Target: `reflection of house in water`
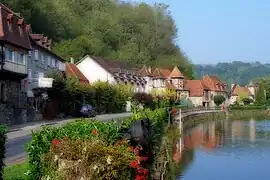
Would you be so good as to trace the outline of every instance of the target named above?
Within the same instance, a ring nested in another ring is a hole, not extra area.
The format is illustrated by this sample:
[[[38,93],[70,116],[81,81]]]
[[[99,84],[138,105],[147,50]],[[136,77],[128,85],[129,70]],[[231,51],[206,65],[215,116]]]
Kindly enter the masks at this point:
[[[249,139],[251,142],[255,142],[256,138],[256,123],[254,119],[251,119],[249,122],[248,126],[245,121],[233,121],[232,124],[232,133],[231,131],[232,138],[232,142],[234,142],[236,140],[242,140],[244,136],[245,137],[249,137]]]

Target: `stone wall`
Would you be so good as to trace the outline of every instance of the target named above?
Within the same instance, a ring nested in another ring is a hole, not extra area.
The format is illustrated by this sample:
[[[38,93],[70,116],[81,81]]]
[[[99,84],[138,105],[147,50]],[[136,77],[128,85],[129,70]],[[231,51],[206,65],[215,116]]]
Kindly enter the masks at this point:
[[[10,125],[12,124],[13,114],[13,110],[10,106],[9,108],[8,105],[0,103],[0,124],[5,124]]]

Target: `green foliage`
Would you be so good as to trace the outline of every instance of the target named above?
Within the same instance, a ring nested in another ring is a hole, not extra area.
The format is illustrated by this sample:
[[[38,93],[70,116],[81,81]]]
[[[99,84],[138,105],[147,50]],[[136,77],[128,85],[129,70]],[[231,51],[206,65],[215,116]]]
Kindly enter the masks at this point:
[[[28,152],[31,171],[31,175],[32,179],[37,179],[43,176],[48,173],[48,164],[44,163],[43,159],[45,155],[49,153],[54,139],[63,140],[69,139],[69,140],[81,142],[81,140],[91,143],[99,141],[103,148],[107,147],[111,147],[117,140],[121,139],[123,130],[129,128],[132,123],[136,120],[148,117],[151,121],[152,125],[152,140],[151,144],[153,148],[157,148],[157,146],[164,131],[164,124],[165,120],[168,116],[167,112],[163,109],[157,109],[153,111],[149,109],[146,109],[139,112],[135,113],[132,117],[123,119],[118,121],[110,122],[103,122],[92,120],[78,120],[67,124],[63,126],[58,128],[52,127],[45,127],[41,129],[41,131],[32,133],[32,140],[28,146],[27,150]],[[64,154],[72,153],[74,149],[70,152],[67,148],[63,148],[68,150]],[[76,145],[77,151],[82,150],[78,147],[81,147]],[[94,129],[95,133],[92,133]]]
[[[6,180],[28,180],[28,178],[26,174],[29,169],[29,165],[26,161],[25,163],[12,165],[5,168],[4,170],[4,174],[3,179]]]
[[[244,105],[248,105],[252,103],[254,101],[252,99],[248,98],[243,98],[242,101],[244,104]]]
[[[256,103],[264,103],[266,99],[265,96],[265,92],[264,85],[265,84],[261,83],[260,82],[259,87],[256,93],[255,97],[256,99]]]
[[[167,5],[163,4],[158,4],[150,5],[143,3],[130,3],[125,1],[93,0],[79,0],[75,1],[67,0],[25,0],[22,2],[19,0],[2,0],[6,4],[16,12],[20,12],[26,22],[32,25],[33,32],[44,34],[55,41],[53,50],[65,59],[69,59],[70,57],[74,57],[76,61],[86,54],[94,55],[114,59],[125,62],[134,67],[142,67],[142,65],[146,65],[170,67],[181,64],[181,71],[188,77],[192,78],[192,65],[188,59],[182,51],[175,43],[177,37],[177,29],[174,21],[172,18]]]
[[[258,62],[252,63],[243,62],[239,61],[232,61],[234,62],[226,63],[218,63],[215,65],[196,65],[194,68],[195,78],[200,78],[204,75],[214,75],[219,77],[228,84],[228,87],[230,87],[230,84],[235,84],[246,85],[250,82],[249,81],[255,79],[253,78],[268,76],[270,73],[270,68],[269,64],[262,64]]]
[[[82,104],[90,104],[95,107],[98,113],[104,113],[121,112],[125,111],[126,103],[133,94],[133,87],[128,85],[118,84],[110,84],[106,82],[99,81],[94,83],[90,85],[85,84],[81,84],[77,79],[71,78],[65,79],[62,74],[55,72],[52,73],[47,76],[54,78],[53,84],[53,88],[48,90],[48,95],[50,99],[59,101],[61,104],[60,111],[66,114],[75,115]]]
[[[257,105],[253,104],[255,105],[234,105],[230,106],[230,110],[263,110],[267,109],[267,106],[263,105]]]
[[[3,170],[5,165],[4,162],[6,149],[5,148],[6,139],[7,139],[6,135],[7,131],[7,127],[4,125],[0,125],[0,179],[4,178],[3,177]]]
[[[218,106],[222,104],[225,100],[225,97],[221,95],[218,95],[214,96],[214,103]]]

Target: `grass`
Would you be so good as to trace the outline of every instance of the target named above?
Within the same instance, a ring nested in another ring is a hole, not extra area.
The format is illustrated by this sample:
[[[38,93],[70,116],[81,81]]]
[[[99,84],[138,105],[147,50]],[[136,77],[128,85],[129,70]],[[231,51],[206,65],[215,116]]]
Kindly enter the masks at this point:
[[[5,168],[4,169],[4,174],[3,179],[6,180],[27,180],[27,175],[24,174],[28,171],[29,167],[29,164],[26,162],[24,162],[24,163],[12,165]]]

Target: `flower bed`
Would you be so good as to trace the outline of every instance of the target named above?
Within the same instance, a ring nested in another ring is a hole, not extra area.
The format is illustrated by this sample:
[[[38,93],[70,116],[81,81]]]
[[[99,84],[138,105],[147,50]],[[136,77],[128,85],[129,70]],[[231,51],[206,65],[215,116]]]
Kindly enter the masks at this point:
[[[79,120],[67,124],[60,128],[48,127],[43,128],[41,131],[32,133],[33,139],[28,147],[29,156],[29,160],[31,171],[30,175],[32,179],[48,178],[48,176],[60,179],[74,179],[74,177],[84,179],[128,179],[133,176],[137,179],[142,179],[147,177],[150,161],[147,156],[136,155],[136,151],[130,152],[130,146],[126,141],[122,140],[123,134],[123,130],[128,128],[136,120],[148,117],[151,121],[151,142],[150,142],[152,149],[155,149],[159,143],[159,140],[163,133],[164,129],[164,123],[167,117],[167,112],[163,109],[151,110],[147,109],[134,114],[131,118],[126,118],[120,121],[102,123],[102,122],[91,120]],[[137,151],[138,148],[134,147]]]

